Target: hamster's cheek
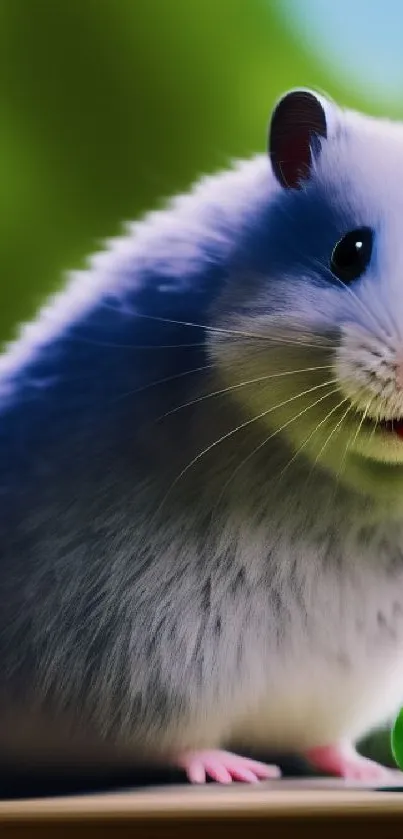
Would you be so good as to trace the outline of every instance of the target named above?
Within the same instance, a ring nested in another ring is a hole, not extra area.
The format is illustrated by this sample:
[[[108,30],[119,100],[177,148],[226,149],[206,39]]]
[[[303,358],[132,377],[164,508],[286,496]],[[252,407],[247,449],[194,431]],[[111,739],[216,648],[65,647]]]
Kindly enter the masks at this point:
[[[365,420],[361,426],[360,432],[357,436],[352,447],[352,451],[358,456],[371,462],[385,464],[390,466],[403,467],[403,440],[398,434],[391,431],[387,431],[379,424],[374,420]]]
[[[400,340],[392,336],[378,335],[368,329],[364,330],[351,322],[343,326],[340,345],[336,353],[335,366],[341,392],[350,399],[352,410],[351,414],[358,431],[352,440],[351,453],[367,461],[363,467],[370,471],[377,464],[385,464],[396,469],[403,469],[403,392],[396,377],[397,361],[399,357]],[[380,481],[385,473],[389,470],[380,470]]]
[[[400,519],[403,513],[403,467],[368,459],[351,451],[346,461],[344,481],[361,493],[375,498],[380,512],[386,508],[388,515],[393,515]]]
[[[385,498],[388,504],[397,505],[397,498],[403,495],[403,441],[379,440],[365,424],[343,388],[337,370],[335,350],[317,333],[296,335],[295,330],[287,332],[256,325],[253,337],[245,337],[251,333],[237,323],[238,337],[222,334],[211,343],[210,350],[222,388],[228,388],[228,399],[236,401],[248,418],[258,418],[263,437],[268,440],[280,436],[287,441],[290,448],[290,462],[302,458],[316,469],[324,469],[334,475],[337,481],[357,488],[362,492]],[[396,464],[402,464],[397,470]]]
[[[265,434],[280,435],[287,438],[295,450],[299,449],[312,459],[317,457],[321,449],[331,457],[333,432],[336,424],[340,433],[333,459],[337,462],[340,451],[340,435],[343,436],[343,416],[349,403],[340,393],[334,366],[334,350],[320,335],[268,328],[264,331],[261,327],[253,333],[257,338],[241,338],[234,340],[224,336],[213,344],[212,355],[223,386],[228,388],[228,398],[236,401],[250,417],[259,418]]]

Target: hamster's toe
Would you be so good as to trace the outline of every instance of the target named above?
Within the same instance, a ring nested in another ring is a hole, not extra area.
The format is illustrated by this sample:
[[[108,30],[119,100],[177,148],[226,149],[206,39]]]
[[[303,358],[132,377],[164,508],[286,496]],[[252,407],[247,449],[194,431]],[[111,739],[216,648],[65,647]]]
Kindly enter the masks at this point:
[[[185,770],[190,783],[205,783],[208,777],[221,784],[228,784],[236,781],[250,783],[255,783],[265,779],[278,777],[280,773],[278,767],[269,765],[225,751],[215,750],[187,751],[176,757],[175,764]]]
[[[336,744],[327,746],[314,748],[305,753],[305,756],[314,768],[326,773],[347,779],[368,782],[373,782],[384,781],[393,774],[392,770],[358,754],[354,747],[349,744]]]

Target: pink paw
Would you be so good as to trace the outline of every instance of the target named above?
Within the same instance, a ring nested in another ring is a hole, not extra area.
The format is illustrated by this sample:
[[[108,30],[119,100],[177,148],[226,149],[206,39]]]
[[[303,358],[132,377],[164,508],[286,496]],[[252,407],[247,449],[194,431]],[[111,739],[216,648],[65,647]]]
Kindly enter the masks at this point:
[[[375,782],[384,780],[391,776],[392,770],[362,756],[358,754],[354,748],[348,744],[312,748],[305,755],[315,769],[346,779],[371,782]]]
[[[255,783],[261,780],[278,777],[281,773],[276,766],[272,766],[224,751],[216,750],[202,750],[204,751],[186,752],[181,754],[175,759],[175,764],[186,771],[188,779],[191,783],[205,783],[207,776],[220,784],[227,784],[237,781],[249,783]]]

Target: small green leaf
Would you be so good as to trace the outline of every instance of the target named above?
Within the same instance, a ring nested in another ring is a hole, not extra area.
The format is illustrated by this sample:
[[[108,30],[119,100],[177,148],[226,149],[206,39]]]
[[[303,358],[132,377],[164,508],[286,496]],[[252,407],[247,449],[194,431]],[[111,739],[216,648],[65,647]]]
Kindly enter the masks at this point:
[[[397,717],[391,732],[391,747],[394,758],[400,770],[403,770],[403,707]]]

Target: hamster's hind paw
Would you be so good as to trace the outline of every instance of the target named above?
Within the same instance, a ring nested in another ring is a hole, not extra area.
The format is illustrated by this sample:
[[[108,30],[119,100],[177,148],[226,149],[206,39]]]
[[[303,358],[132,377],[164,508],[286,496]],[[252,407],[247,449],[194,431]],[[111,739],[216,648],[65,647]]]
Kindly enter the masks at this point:
[[[207,777],[221,784],[228,784],[236,781],[250,783],[256,783],[262,780],[279,777],[280,771],[277,766],[272,766],[224,751],[216,750],[187,751],[178,755],[174,761],[177,766],[185,771],[190,782],[201,784],[206,782]]]
[[[374,782],[384,781],[394,775],[392,770],[358,754],[354,747],[349,744],[336,744],[328,746],[314,748],[305,753],[306,758],[314,768],[327,774],[340,777],[349,780],[355,780],[373,783]]]

